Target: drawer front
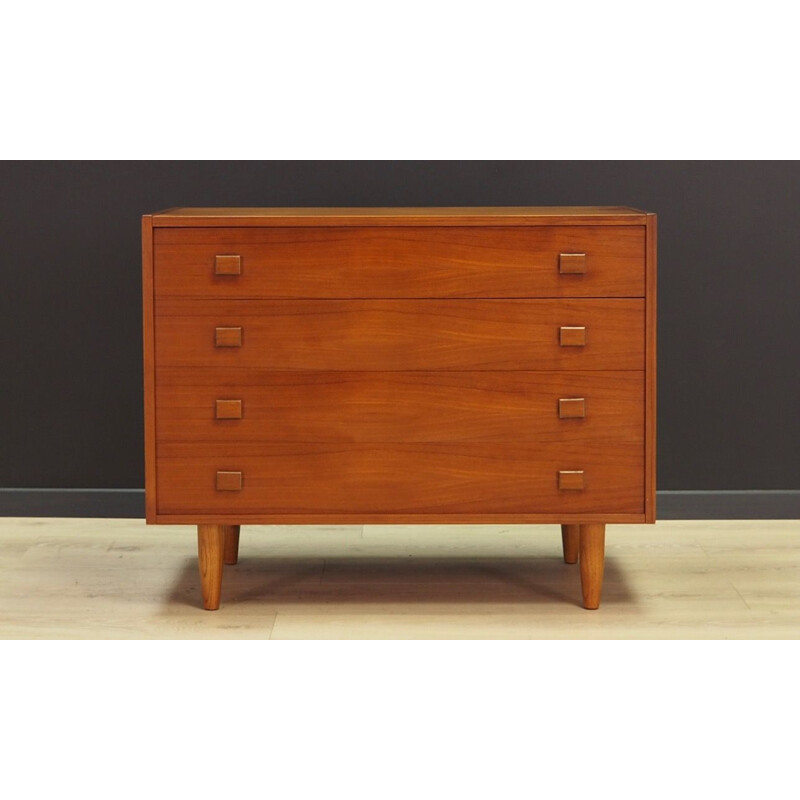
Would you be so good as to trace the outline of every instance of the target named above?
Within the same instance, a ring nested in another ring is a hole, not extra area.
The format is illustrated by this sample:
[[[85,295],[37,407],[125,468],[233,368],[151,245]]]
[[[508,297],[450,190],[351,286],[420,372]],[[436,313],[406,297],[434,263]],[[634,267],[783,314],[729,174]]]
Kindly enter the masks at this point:
[[[644,374],[640,372],[370,372],[276,372],[164,367],[157,372],[157,442],[229,443],[233,449],[239,443],[316,442],[378,443],[383,442],[557,442],[597,446],[619,442],[644,447]]]
[[[643,226],[562,226],[526,228],[279,228],[245,229],[161,228],[154,231],[155,296],[159,297],[304,298],[591,297],[640,297],[645,295],[645,230]]]
[[[188,299],[161,299],[156,302],[155,345],[157,366],[280,370],[371,371],[444,370],[644,370],[644,299],[502,300],[220,300],[207,303]]]
[[[162,514],[348,514],[386,514],[617,513],[641,514],[644,510],[644,452],[641,445],[605,442],[594,446],[553,443],[349,443],[264,444],[251,442],[237,445],[170,443],[159,444],[157,459],[158,512]]]

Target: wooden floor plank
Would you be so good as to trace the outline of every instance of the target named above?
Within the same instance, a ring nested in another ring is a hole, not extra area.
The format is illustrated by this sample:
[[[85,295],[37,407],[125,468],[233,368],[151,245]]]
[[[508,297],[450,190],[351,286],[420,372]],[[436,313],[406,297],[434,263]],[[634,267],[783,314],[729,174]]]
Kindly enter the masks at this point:
[[[4,518],[0,522],[0,639],[219,639],[223,638],[386,639],[721,639],[800,639],[800,521],[667,521],[652,525],[609,525],[603,598],[600,610],[588,614],[581,606],[579,578],[574,566],[563,564],[559,526],[389,526],[243,526],[239,565],[225,567],[221,608],[216,612],[202,612],[196,560],[196,529],[192,526],[146,526],[142,520]]]

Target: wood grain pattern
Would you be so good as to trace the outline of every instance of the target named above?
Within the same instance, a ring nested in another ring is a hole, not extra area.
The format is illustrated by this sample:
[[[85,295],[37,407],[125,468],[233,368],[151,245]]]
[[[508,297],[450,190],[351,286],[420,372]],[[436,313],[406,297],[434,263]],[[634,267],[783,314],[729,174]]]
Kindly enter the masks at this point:
[[[158,370],[158,442],[312,442],[395,442],[456,441],[507,442],[628,443],[644,447],[644,375],[640,372],[402,372],[376,373],[354,372],[269,372],[257,370],[173,368],[165,367]],[[591,402],[587,407],[583,400],[570,401],[571,413],[565,417],[563,394],[578,393]],[[230,392],[247,398],[247,413],[241,414],[241,400],[218,400],[217,395]]]
[[[561,524],[563,554],[565,563],[572,564],[577,563],[579,555],[580,533],[580,525],[569,525]]]
[[[215,487],[217,491],[241,491],[243,487],[243,473],[240,471],[218,470],[216,473],[216,480]]]
[[[214,343],[216,348],[227,347],[241,347],[243,343],[243,334],[242,327],[215,327],[215,334]]]
[[[218,300],[212,307],[187,299],[160,299],[156,304],[156,351],[159,366],[225,367],[241,369],[382,371],[393,370],[642,370],[644,366],[644,299],[500,300],[382,300],[322,301]],[[214,348],[212,331],[219,326],[246,326],[242,348]],[[583,324],[590,332],[585,347],[559,347],[559,328]]]
[[[147,522],[154,522],[157,508],[156,493],[157,489],[156,470],[156,362],[154,328],[154,280],[152,215],[144,215],[142,219],[142,243],[143,353],[144,417],[145,461],[145,509]]]
[[[462,526],[466,524],[486,524],[509,525],[609,523],[607,524],[641,524],[646,522],[644,512],[628,513],[617,513],[598,511],[585,511],[581,512],[563,511],[506,513],[502,512],[474,513],[467,515],[460,513],[356,512],[333,513],[329,512],[273,513],[263,511],[245,512],[230,510],[223,512],[185,512],[156,513],[155,520],[158,524],[194,525],[198,523],[256,525],[392,525],[399,524],[418,525],[437,524]]]
[[[645,485],[645,506],[647,522],[654,523],[656,519],[656,449],[657,427],[657,252],[657,218],[655,214],[648,214],[647,218],[646,311],[646,352],[645,357],[646,379],[645,400],[646,440]]]
[[[645,296],[645,227],[639,225],[620,227],[587,226],[528,228],[221,228],[156,229],[155,236],[155,290],[158,297],[322,298],[553,297],[624,297]],[[237,278],[215,275],[214,263],[227,248],[241,254],[248,267]],[[568,250],[582,253],[581,257],[560,255]],[[572,267],[565,271],[564,262],[571,259]],[[584,274],[578,271],[578,259]]]
[[[573,398],[560,398],[558,402],[558,413],[560,419],[582,419],[586,417],[586,397],[575,397]]]
[[[584,347],[587,342],[587,331],[585,326],[562,326],[560,329],[560,335],[559,342],[562,347]]]
[[[645,212],[628,207],[580,206],[561,207],[548,206],[544,207],[408,207],[386,208],[263,208],[248,207],[236,208],[171,208],[154,214],[154,225],[158,227],[206,227],[235,226],[239,227],[342,226],[498,226],[526,225],[530,226],[553,225],[619,225],[644,224]]]
[[[224,563],[227,565],[234,565],[238,563],[239,544],[240,534],[240,525],[224,525]]]
[[[586,253],[559,253],[559,274],[585,274],[587,269],[586,264],[587,259]]]
[[[586,488],[585,483],[585,472],[582,470],[560,470],[558,474],[558,488],[562,491],[582,491]]]
[[[237,514],[461,514],[566,513],[643,514],[643,448],[639,445],[605,443],[599,446],[561,444],[473,443],[443,443],[327,444],[261,443],[209,444],[167,443],[160,445],[158,467],[160,514],[230,513],[229,523],[239,522]],[[557,489],[556,474],[563,469],[584,469],[587,488],[581,492],[562,492]],[[244,485],[240,492],[216,492],[215,477],[219,470],[244,472]]]
[[[153,408],[147,410],[156,478],[148,492],[148,520],[230,526],[241,523],[456,522],[559,522],[569,526],[655,519],[655,217],[630,208],[351,209],[175,209],[152,217],[152,243],[146,248],[143,226],[143,270],[150,256],[151,327]],[[246,328],[241,347],[215,349],[215,328]],[[216,473],[248,473],[241,491],[215,491]],[[559,347],[561,327],[587,329],[586,345]],[[558,473],[584,472],[585,490],[558,490]],[[215,275],[219,255],[223,272],[234,269],[235,254],[242,274]],[[248,406],[243,418],[236,418],[235,400]]]
[[[604,570],[605,524],[587,524],[580,526],[580,538],[579,551],[581,584],[584,608],[592,610],[599,608],[602,590]]]
[[[214,257],[214,274],[218,276],[237,276],[241,275],[242,267],[242,260],[240,255],[226,255],[216,254]]]
[[[198,524],[198,566],[200,575],[203,606],[206,610],[217,610],[220,604],[223,564],[225,526],[209,524]]]
[[[215,402],[215,419],[242,419],[243,415],[243,404],[241,399],[217,399]],[[171,428],[175,429],[182,426],[182,420],[171,420],[167,422],[167,429]],[[159,396],[159,403],[168,403],[169,401],[164,399],[163,391]],[[192,396],[196,395],[193,388],[185,387],[185,391],[188,389]]]

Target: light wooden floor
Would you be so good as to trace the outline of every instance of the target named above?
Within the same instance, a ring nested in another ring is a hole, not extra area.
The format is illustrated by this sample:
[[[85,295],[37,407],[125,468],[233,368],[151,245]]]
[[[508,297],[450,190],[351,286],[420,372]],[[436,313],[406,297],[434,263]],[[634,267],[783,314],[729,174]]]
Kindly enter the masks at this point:
[[[605,586],[600,611],[581,608],[578,569],[562,562],[560,530],[557,526],[243,526],[239,565],[225,568],[221,609],[215,612],[201,611],[194,528],[187,526],[147,526],[140,520],[0,518],[0,639],[235,638],[528,639],[601,638],[696,639],[800,638],[800,521],[662,522],[654,526],[608,526]]]

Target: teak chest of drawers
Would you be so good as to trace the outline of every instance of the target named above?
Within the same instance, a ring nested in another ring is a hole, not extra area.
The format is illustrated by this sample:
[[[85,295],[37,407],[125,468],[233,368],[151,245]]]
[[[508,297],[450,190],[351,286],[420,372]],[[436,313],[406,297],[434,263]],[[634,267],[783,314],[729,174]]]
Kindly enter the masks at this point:
[[[144,346],[147,522],[197,524],[204,608],[219,606],[223,563],[236,563],[241,523],[561,523],[565,561],[579,564],[585,607],[598,608],[602,583],[605,524],[655,521],[656,215],[627,208],[174,209],[143,217]]]

